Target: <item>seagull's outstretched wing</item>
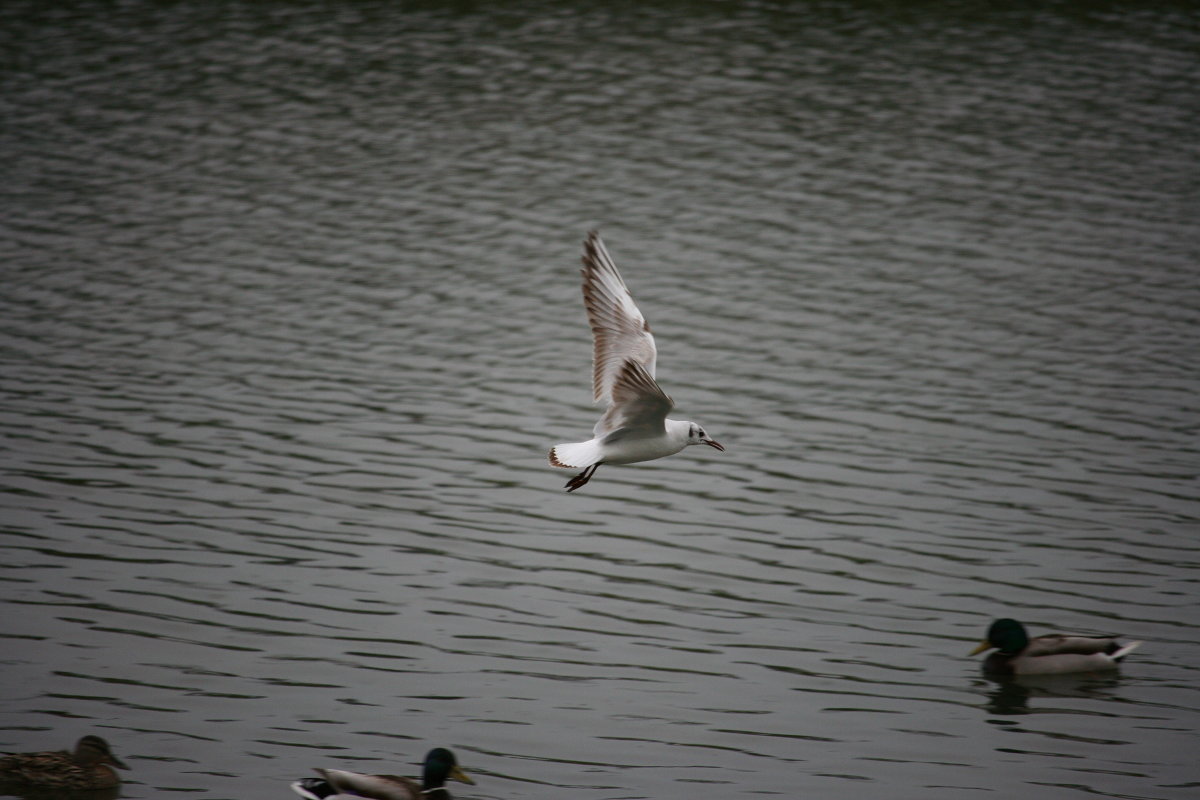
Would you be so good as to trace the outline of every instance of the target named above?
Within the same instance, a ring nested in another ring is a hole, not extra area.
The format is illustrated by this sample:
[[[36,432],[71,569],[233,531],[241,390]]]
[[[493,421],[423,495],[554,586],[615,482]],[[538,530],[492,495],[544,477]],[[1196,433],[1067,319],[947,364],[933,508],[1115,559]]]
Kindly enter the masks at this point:
[[[666,416],[673,407],[673,402],[641,364],[632,358],[624,362],[611,387],[611,403],[607,411],[596,424],[593,431],[595,436],[601,437],[620,429],[641,430],[662,433]]]
[[[582,273],[584,302],[594,339],[594,401],[612,406],[615,390],[628,361],[634,361],[642,367],[653,383],[656,363],[656,346],[649,327],[637,306],[597,232],[591,231],[586,239]]]

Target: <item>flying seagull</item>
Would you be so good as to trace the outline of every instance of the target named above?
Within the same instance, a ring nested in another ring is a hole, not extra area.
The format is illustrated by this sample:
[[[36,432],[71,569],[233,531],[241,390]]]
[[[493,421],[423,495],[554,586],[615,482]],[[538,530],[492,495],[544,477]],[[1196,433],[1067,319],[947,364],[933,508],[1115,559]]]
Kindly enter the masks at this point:
[[[587,484],[601,464],[628,464],[671,456],[689,445],[705,444],[722,451],[726,448],[708,436],[698,423],[666,418],[674,405],[655,380],[656,348],[653,335],[597,232],[591,231],[584,244],[583,269],[583,298],[594,340],[593,365],[594,401],[608,406],[593,430],[594,438],[583,442],[557,444],[549,450],[549,463],[555,467],[584,469],[565,484],[569,493]]]

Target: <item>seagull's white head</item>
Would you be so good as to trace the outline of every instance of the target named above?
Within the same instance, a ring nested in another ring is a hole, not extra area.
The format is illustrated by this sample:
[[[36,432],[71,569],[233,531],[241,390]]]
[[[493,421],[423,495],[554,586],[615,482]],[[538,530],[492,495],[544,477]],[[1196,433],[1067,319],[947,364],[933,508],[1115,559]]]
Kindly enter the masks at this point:
[[[722,445],[708,436],[702,427],[693,422],[688,422],[688,434],[686,444],[690,445],[705,444],[721,451],[726,450]]]

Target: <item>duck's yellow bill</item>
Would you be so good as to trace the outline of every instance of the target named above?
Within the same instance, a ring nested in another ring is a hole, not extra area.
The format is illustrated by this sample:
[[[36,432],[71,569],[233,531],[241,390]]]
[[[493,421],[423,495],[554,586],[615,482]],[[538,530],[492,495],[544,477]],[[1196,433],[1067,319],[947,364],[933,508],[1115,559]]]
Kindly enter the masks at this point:
[[[995,646],[985,639],[967,655],[973,656],[992,648]]]
[[[462,769],[457,766],[454,766],[448,775],[449,779],[472,785],[476,784]]]

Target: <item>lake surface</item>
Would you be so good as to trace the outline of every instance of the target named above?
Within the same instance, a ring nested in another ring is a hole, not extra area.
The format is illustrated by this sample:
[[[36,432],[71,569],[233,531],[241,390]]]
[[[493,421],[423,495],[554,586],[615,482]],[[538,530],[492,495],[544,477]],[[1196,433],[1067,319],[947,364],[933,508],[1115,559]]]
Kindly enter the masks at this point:
[[[131,765],[122,797],[275,798],[314,765],[410,774],[430,746],[451,746],[479,785],[456,791],[463,798],[1078,798],[1194,798],[1200,786],[1200,413],[1200,15],[1191,4],[1045,4],[986,12],[974,4],[641,4],[145,3],[4,3],[0,87],[0,597],[0,750],[55,749],[97,732]],[[590,340],[577,283],[581,240],[598,227],[658,338],[660,383],[728,452],[697,448],[652,464],[604,468],[577,494],[545,460],[549,445],[591,435]],[[966,654],[1001,615],[1044,631],[1119,633],[1145,642],[1118,673],[1019,683],[989,681]]]

